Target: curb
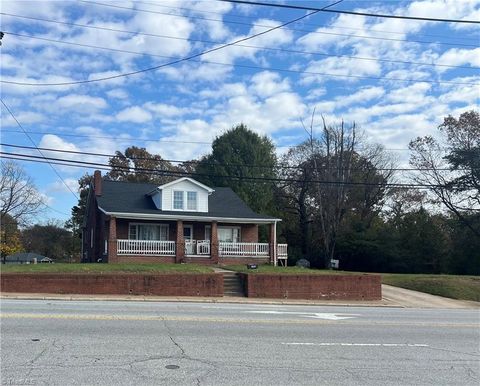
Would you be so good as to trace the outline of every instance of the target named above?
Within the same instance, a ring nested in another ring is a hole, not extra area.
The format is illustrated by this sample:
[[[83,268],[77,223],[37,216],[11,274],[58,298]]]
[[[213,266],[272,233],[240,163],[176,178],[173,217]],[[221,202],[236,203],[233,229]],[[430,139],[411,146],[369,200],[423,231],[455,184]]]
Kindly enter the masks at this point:
[[[66,301],[121,301],[144,302],[166,302],[199,303],[239,304],[254,304],[277,305],[322,306],[366,307],[406,308],[400,305],[391,303],[387,300],[355,303],[350,300],[344,303],[336,301],[326,301],[290,300],[247,298],[239,297],[224,297],[220,298],[216,297],[209,298],[205,297],[166,297],[144,296],[115,296],[69,295],[39,294],[11,293],[12,294],[0,293],[0,299],[29,300],[46,300],[53,301],[57,300]]]

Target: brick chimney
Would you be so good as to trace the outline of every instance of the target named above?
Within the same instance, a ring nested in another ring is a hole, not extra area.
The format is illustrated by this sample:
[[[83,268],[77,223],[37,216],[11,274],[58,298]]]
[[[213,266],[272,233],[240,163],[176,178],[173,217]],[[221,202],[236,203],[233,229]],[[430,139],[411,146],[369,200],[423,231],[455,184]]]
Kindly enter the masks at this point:
[[[96,196],[101,196],[102,194],[102,178],[101,171],[99,170],[95,170],[94,175],[94,191]]]

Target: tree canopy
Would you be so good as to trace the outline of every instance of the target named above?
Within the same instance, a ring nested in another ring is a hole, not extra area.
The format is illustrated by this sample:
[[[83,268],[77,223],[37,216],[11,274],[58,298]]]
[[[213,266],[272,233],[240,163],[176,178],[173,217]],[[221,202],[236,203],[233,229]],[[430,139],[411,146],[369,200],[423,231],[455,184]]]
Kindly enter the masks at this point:
[[[480,215],[480,117],[477,111],[466,111],[457,119],[451,116],[445,117],[443,122],[438,128],[442,137],[439,141],[432,136],[418,137],[410,143],[411,154],[410,163],[421,170],[413,177],[417,182],[431,185],[431,191],[437,202],[442,204],[463,222],[473,234],[480,238],[480,229],[474,219]]]
[[[142,182],[148,182],[157,183],[160,185],[171,181],[177,177],[171,172],[177,172],[181,170],[177,167],[173,166],[170,162],[166,161],[159,155],[149,153],[145,148],[141,148],[134,146],[126,148],[124,152],[116,151],[114,157],[109,158],[109,164],[111,167],[111,171],[107,173],[106,178],[117,181]]]
[[[268,137],[259,135],[242,124],[234,127],[215,139],[212,145],[212,153],[202,158],[196,167],[197,179],[210,186],[230,187],[254,210],[261,213],[270,213],[274,210],[273,197],[273,183],[263,180],[255,180],[255,178],[267,179],[276,177],[276,161],[275,148],[272,142]]]

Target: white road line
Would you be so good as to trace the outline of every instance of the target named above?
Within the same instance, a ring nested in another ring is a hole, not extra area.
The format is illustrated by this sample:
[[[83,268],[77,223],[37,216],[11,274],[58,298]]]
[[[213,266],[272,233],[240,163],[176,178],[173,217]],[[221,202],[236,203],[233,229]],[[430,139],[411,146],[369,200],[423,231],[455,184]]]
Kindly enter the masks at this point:
[[[351,319],[360,316],[359,314],[334,313],[326,313],[304,312],[278,311],[269,310],[260,310],[256,311],[244,311],[248,313],[269,314],[281,314],[298,315],[304,317],[319,319],[332,320],[340,320]]]
[[[425,344],[398,343],[350,343],[328,342],[319,343],[303,342],[282,342],[281,345],[289,345],[312,346],[349,346],[372,347],[429,347],[429,345]]]

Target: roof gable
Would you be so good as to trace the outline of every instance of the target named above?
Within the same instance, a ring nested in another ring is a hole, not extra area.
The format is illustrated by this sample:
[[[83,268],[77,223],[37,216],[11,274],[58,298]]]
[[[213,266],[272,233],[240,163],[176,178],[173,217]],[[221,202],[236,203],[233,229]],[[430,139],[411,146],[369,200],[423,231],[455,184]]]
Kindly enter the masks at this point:
[[[187,177],[183,177],[179,179],[178,179],[157,187],[157,190],[163,190],[163,189],[185,181],[192,183],[205,190],[209,193],[211,193],[215,190],[191,178]]]

